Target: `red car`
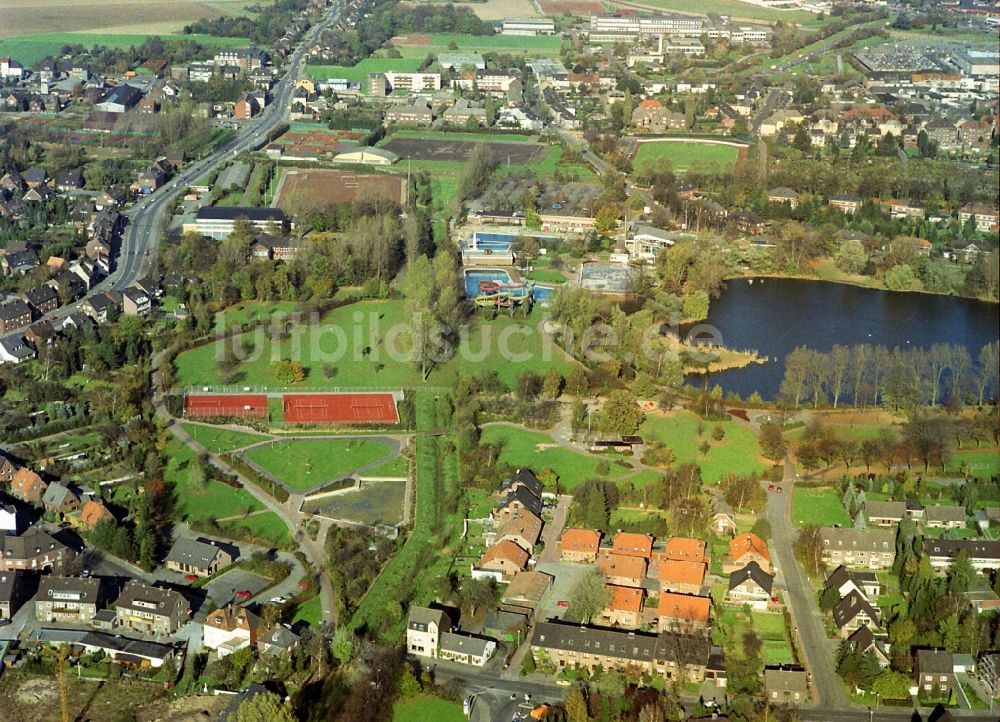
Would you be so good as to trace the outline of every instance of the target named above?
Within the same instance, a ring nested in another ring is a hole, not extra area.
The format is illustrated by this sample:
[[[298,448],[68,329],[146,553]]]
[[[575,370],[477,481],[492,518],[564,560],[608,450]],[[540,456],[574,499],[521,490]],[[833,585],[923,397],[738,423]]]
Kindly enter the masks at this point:
[[[197,575],[193,574],[189,574],[184,577],[185,581],[192,582],[197,581],[199,577]]]
[[[773,491],[775,487],[774,486],[773,484],[769,484],[768,487],[768,491]]]
[[[561,600],[557,602],[557,607],[566,608],[570,607],[569,606],[569,602],[564,600]]]
[[[235,592],[235,597],[238,599],[244,600],[248,599],[252,596],[249,590],[240,590]]]
[[[303,580],[298,583],[298,588],[302,590],[305,590],[309,588],[309,584],[307,581]]]

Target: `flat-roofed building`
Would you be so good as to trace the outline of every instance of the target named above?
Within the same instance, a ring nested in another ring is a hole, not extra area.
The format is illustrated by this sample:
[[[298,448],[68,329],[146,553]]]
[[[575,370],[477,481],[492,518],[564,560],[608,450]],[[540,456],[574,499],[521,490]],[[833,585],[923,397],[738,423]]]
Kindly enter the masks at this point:
[[[198,233],[219,240],[229,238],[238,219],[246,219],[255,230],[269,232],[274,229],[279,233],[287,231],[287,220],[283,211],[279,208],[231,207],[206,206],[199,209],[193,224],[184,224],[183,231]]]

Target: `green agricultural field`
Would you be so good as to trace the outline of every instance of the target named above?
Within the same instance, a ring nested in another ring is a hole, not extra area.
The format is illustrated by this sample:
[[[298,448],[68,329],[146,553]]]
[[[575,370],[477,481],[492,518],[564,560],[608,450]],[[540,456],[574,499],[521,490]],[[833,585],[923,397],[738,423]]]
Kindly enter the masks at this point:
[[[398,524],[402,519],[406,483],[398,481],[386,481],[384,482],[364,482],[359,490],[322,498],[306,503],[305,511],[337,519],[343,519],[373,526],[377,524]]]
[[[237,489],[217,481],[204,482],[192,476],[191,466],[194,456],[193,451],[172,438],[168,443],[166,454],[170,459],[164,472],[165,479],[173,483],[177,500],[176,505],[178,517],[185,521],[215,520],[226,517],[239,515],[264,509],[263,505],[244,489]]]
[[[391,453],[390,447],[382,442],[370,439],[309,439],[282,441],[255,448],[245,453],[245,457],[294,489],[306,489],[346,475]]]
[[[591,478],[610,477],[619,477],[627,470],[615,463],[613,457],[603,458],[578,453],[558,446],[548,434],[528,431],[511,426],[493,425],[485,428],[482,434],[483,441],[489,443],[499,443],[504,447],[499,459],[516,467],[530,467],[537,473],[545,469],[550,469],[558,476],[561,483],[570,489]],[[607,461],[611,470],[607,474],[599,474],[597,468],[601,461]],[[549,448],[539,448],[545,444]]]
[[[266,439],[264,435],[227,429],[192,423],[183,423],[182,427],[192,438],[203,446],[211,453],[223,453],[247,446]]]
[[[245,46],[250,42],[244,38],[231,38],[194,34],[189,35],[161,34],[113,34],[91,33],[46,33],[5,38],[0,41],[0,55],[9,56],[26,66],[32,66],[48,56],[58,55],[65,45],[82,45],[88,48],[102,46],[112,49],[124,49],[140,45],[149,37],[158,37],[168,44],[185,40],[195,41],[210,47]]]
[[[842,504],[841,496],[836,490],[828,488],[795,488],[787,487],[786,493],[793,492],[792,511],[793,522],[801,526],[811,525],[830,526],[838,524],[844,527],[849,527],[853,524]]]
[[[218,525],[223,529],[234,532],[244,530],[249,536],[277,546],[285,546],[290,540],[288,527],[281,518],[274,511],[248,516],[238,520],[222,522]]]
[[[444,700],[423,694],[413,698],[396,702],[393,708],[392,722],[427,722],[431,720],[438,722],[464,722],[466,718],[459,703]]]
[[[410,310],[406,301],[360,302],[339,308],[326,316],[321,324],[304,326],[303,332],[281,339],[264,336],[254,356],[237,367],[239,384],[254,386],[274,385],[269,373],[273,359],[296,359],[307,369],[307,376],[300,388],[339,386],[346,387],[411,387],[425,385],[419,368],[406,360]],[[513,385],[522,372],[529,370],[541,374],[553,369],[565,376],[576,364],[540,334],[536,322],[499,318],[492,320],[477,320],[468,335],[467,354],[459,347],[456,357],[433,369],[425,384],[439,386],[452,386],[460,373],[475,374],[495,370],[507,384]],[[221,385],[217,359],[219,341],[189,350],[179,355],[175,362],[177,385],[184,387]],[[390,353],[386,348],[386,337],[397,339],[393,346],[399,353]],[[367,356],[361,352],[366,345],[372,348]],[[327,366],[334,373],[329,377],[323,368]]]
[[[670,11],[703,15],[710,13],[716,13],[738,19],[776,21],[780,20],[789,23],[807,23],[815,19],[815,15],[804,11],[794,10],[782,10],[758,6],[736,0],[642,0],[644,5]]]
[[[486,36],[477,36],[455,33],[436,33],[431,35],[431,42],[427,45],[398,45],[394,46],[403,58],[410,58],[422,60],[430,54],[437,55],[444,53],[499,53],[515,55],[529,55],[533,57],[558,57],[562,46],[562,39],[556,36],[527,37],[498,35]],[[457,49],[448,48],[453,42]]]
[[[739,153],[739,148],[731,146],[693,142],[646,142],[639,145],[633,164],[634,168],[639,168],[645,163],[653,163],[660,164],[664,161],[670,161],[674,173],[682,173],[694,167],[705,170],[714,170],[718,172],[730,172],[734,169]]]
[[[372,57],[364,59],[353,66],[339,66],[306,64],[305,74],[317,80],[326,80],[332,78],[340,78],[353,81],[366,81],[370,73],[395,71],[402,72],[414,72],[418,70],[422,62],[422,58],[405,58],[397,59]]]
[[[760,457],[760,449],[756,436],[747,428],[733,421],[718,422],[726,433],[721,441],[715,441],[712,437],[712,431],[717,422],[702,421],[692,412],[682,412],[668,416],[648,416],[639,433],[648,442],[661,441],[671,449],[678,463],[696,462],[701,469],[703,480],[716,484],[727,474],[747,475],[764,473],[765,466]],[[707,440],[711,447],[706,455],[702,454],[698,447]],[[704,426],[704,433],[699,438],[698,431],[699,422]]]

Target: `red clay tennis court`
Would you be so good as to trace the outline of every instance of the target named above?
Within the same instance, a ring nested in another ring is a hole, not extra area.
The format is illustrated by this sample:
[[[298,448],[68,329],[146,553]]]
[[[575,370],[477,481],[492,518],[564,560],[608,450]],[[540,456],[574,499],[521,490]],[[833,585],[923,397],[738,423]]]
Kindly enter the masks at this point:
[[[188,395],[185,399],[185,416],[192,418],[234,417],[255,417],[266,418],[268,414],[268,403],[266,395]]]
[[[284,419],[286,423],[398,423],[399,419],[394,396],[390,393],[346,393],[344,394],[291,394],[283,396]]]

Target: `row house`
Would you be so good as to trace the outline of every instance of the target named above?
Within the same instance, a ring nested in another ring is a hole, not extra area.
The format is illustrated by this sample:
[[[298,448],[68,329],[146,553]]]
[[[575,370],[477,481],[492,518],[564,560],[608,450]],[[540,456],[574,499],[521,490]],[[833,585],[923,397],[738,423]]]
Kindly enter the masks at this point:
[[[869,501],[865,500],[863,507],[863,512],[869,525],[876,526],[890,527],[895,526],[904,518],[908,516],[905,502],[887,501]]]
[[[995,233],[1000,225],[1000,212],[997,208],[984,204],[980,203],[967,205],[960,209],[958,214],[960,222],[963,226],[972,219],[974,219],[976,230],[983,233]]]
[[[859,195],[848,193],[834,195],[829,198],[828,205],[846,215],[851,215],[860,210],[863,200]]]
[[[847,596],[850,592],[855,591],[861,594],[870,602],[874,604],[881,593],[882,586],[876,574],[872,572],[856,571],[849,570],[843,566],[838,566],[826,579],[824,585],[824,592],[834,587],[841,598]]]
[[[85,625],[89,625],[95,618],[102,602],[102,587],[100,578],[87,578],[47,575],[40,578],[38,592],[35,598],[35,617],[38,622]]]
[[[927,528],[958,529],[965,528],[966,524],[966,511],[964,507],[951,505],[937,505],[924,508],[924,520],[923,525]]]
[[[491,545],[504,541],[511,541],[528,553],[531,554],[540,537],[543,524],[542,520],[531,512],[526,510],[519,515],[506,520],[499,524],[493,532],[484,535],[486,542]]]
[[[669,592],[661,592],[658,601],[658,630],[662,632],[672,632],[693,635],[703,635],[708,633],[711,609],[711,601],[710,597]]]
[[[186,622],[190,614],[190,609],[184,597],[173,590],[149,586],[137,580],[131,580],[124,587],[116,602],[116,620],[119,627],[148,634],[167,635],[174,633]]]
[[[32,320],[32,314],[30,308],[24,301],[18,299],[0,306],[0,333],[6,333],[30,324]]]
[[[685,635],[667,632],[656,634],[610,629],[551,621],[535,624],[531,640],[531,651],[537,662],[550,664],[558,671],[580,669],[592,672],[598,669],[623,671],[630,670],[664,677],[667,681],[690,682],[704,681],[710,648],[709,641],[700,635]]]
[[[561,561],[596,563],[600,548],[601,532],[588,529],[570,528],[564,530],[559,542],[560,552]]]
[[[76,555],[74,551],[47,533],[33,526],[20,536],[0,536],[0,571],[28,570],[61,572]]]
[[[832,527],[821,527],[820,532],[820,539],[822,547],[821,556],[822,561],[829,566],[841,566],[866,568],[872,570],[886,569],[892,566],[895,559],[895,531],[891,529],[851,529]]]
[[[890,214],[893,219],[904,219],[921,220],[925,217],[926,211],[924,204],[919,201],[910,199],[911,200],[894,200],[890,205]]]
[[[863,626],[876,630],[881,628],[880,615],[878,610],[868,599],[864,594],[856,590],[851,590],[832,609],[833,618],[842,639],[846,639]]]
[[[605,552],[599,556],[597,562],[598,570],[610,584],[620,586],[641,587],[646,576],[647,564],[646,560],[640,557],[615,555]]]
[[[30,504],[39,504],[48,485],[36,472],[27,467],[22,467],[17,470],[12,478],[10,492],[16,498]]]
[[[916,652],[913,670],[915,681],[922,693],[939,697],[948,697],[954,688],[955,684],[954,667],[954,658],[952,652],[940,650],[920,649]]]
[[[59,306],[59,300],[58,293],[50,285],[44,284],[35,288],[28,290],[23,296],[24,301],[32,308],[37,316],[42,316],[56,310]]]
[[[705,583],[705,577],[708,569],[704,562],[692,561],[664,560],[659,565],[657,574],[661,593],[670,592],[699,595]]]
[[[960,554],[964,552],[972,566],[979,572],[1000,569],[1000,541],[979,539],[925,539],[923,545],[924,554],[928,557],[932,567],[936,569],[949,569]]]
[[[645,590],[640,588],[612,585],[606,585],[609,593],[610,600],[608,606],[599,615],[600,622],[605,625],[632,629],[640,627],[645,596]]]

